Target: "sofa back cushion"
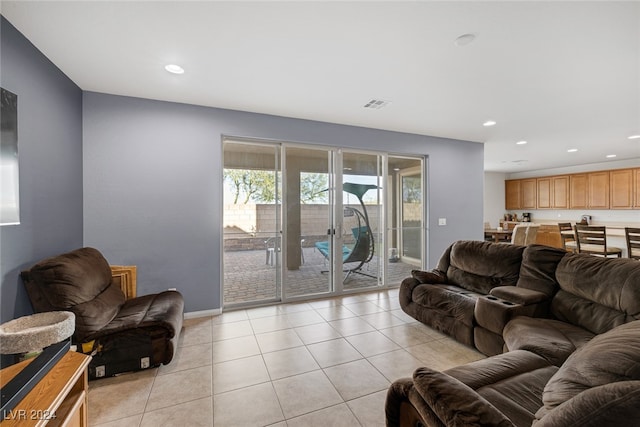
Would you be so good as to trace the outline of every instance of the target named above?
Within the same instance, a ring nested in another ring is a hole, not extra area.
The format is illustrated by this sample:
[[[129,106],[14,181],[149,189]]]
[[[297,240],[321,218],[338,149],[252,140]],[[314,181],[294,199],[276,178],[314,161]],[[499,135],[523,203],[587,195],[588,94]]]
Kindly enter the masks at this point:
[[[634,387],[637,395],[637,382],[640,378],[640,321],[635,321],[620,326],[596,337],[573,353],[547,383],[544,389],[542,399],[544,406],[538,416],[547,415],[556,408],[577,397],[582,393],[598,387],[604,387],[592,410],[602,412],[604,407],[608,407],[610,411],[616,411],[611,405],[615,405],[612,393],[607,393],[606,387],[616,383],[637,381]],[[582,408],[582,415],[589,413],[588,408]],[[640,408],[636,408],[636,414],[640,415]],[[621,399],[618,403],[625,404]],[[592,400],[588,398],[585,402]]]
[[[559,263],[556,272],[556,277],[561,289],[552,300],[551,313],[558,319],[586,329],[595,334],[604,333],[621,324],[640,319],[640,263],[631,259],[610,259],[583,254],[567,254]]]
[[[552,297],[559,287],[556,278],[556,270],[559,263],[566,254],[568,253],[562,249],[555,248],[547,246],[534,244],[527,246],[524,250],[517,285],[519,287],[534,290],[543,293],[549,297]]]
[[[458,241],[451,246],[450,251],[444,252],[449,255],[448,264],[446,272],[448,284],[455,285],[475,292],[487,294],[493,287],[517,285],[524,247],[515,245],[477,241]],[[438,267],[439,269],[448,263],[441,261]]]
[[[76,316],[76,327],[75,336],[79,340],[91,333],[102,328],[114,318],[125,301],[125,296],[118,286],[112,282],[110,265],[98,250],[91,248],[81,248],[68,253],[42,260],[21,274],[30,299],[36,312],[63,310],[73,311]]]

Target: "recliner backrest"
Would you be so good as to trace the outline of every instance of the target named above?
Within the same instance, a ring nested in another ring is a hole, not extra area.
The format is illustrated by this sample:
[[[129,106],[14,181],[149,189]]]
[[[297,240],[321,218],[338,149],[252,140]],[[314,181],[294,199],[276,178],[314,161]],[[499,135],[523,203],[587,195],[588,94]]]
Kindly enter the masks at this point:
[[[125,301],[125,297],[121,289],[111,280],[111,270],[107,261],[98,250],[91,248],[81,248],[68,253],[44,259],[20,274],[22,278],[29,297],[36,312],[63,310],[73,311],[76,316],[76,328],[74,336],[79,340],[100,329],[109,323],[116,315]]]
[[[634,260],[626,259],[610,259],[583,254],[575,254],[569,253],[559,262],[556,275],[560,289],[553,298],[551,306],[551,313],[558,319],[586,329],[595,334],[600,334],[608,331],[621,324],[640,319],[640,263]]]

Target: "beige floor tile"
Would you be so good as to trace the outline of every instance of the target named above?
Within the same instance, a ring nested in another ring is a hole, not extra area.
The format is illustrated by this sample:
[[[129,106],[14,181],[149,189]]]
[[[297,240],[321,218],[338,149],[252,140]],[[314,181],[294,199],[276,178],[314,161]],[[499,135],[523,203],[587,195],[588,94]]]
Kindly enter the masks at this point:
[[[244,320],[244,321],[220,323],[221,324],[213,324],[212,329],[213,342],[218,341],[226,339],[235,338],[251,335],[254,333],[253,329],[249,320]]]
[[[371,302],[367,301],[362,302],[345,304],[348,309],[358,315],[363,315],[375,313],[379,312],[384,311],[384,309]]]
[[[298,327],[308,325],[316,324],[326,322],[317,312],[313,311],[306,311],[302,312],[289,313],[284,315],[288,322],[292,327]]]
[[[215,343],[212,349],[212,357],[213,363],[218,363],[239,358],[252,356],[260,354],[260,349],[254,336],[243,337],[224,340]]]
[[[266,363],[267,369],[272,380],[278,379],[320,369],[320,367],[306,347],[298,347],[269,353],[263,355],[264,361]],[[214,383],[215,385],[215,376]]]
[[[88,406],[90,409],[88,413],[90,425],[105,423],[143,413],[152,388],[157,369],[151,369],[134,373],[92,381],[89,384]]]
[[[328,298],[330,299],[324,299],[312,301],[309,302],[309,305],[313,307],[313,308],[317,310],[323,308],[339,306],[343,305],[341,304],[343,303],[333,298]]]
[[[343,336],[348,336],[373,331],[376,329],[359,317],[354,317],[350,318],[341,319],[329,322],[330,325],[335,329]]]
[[[386,390],[375,393],[347,402],[347,404],[359,421],[362,427],[384,427],[386,419],[384,409],[387,391]]]
[[[295,347],[304,345],[293,329],[286,329],[283,330],[265,333],[256,335],[256,339],[262,353],[266,353]]]
[[[337,301],[342,305],[360,303],[358,302],[363,302],[367,301],[367,295],[363,294],[359,294],[361,295],[352,295],[337,297],[334,299]]]
[[[426,366],[438,370],[443,370],[453,366],[456,366],[454,360],[457,356],[456,353],[442,345],[441,340],[436,340],[410,347],[406,347],[405,350],[418,359]]]
[[[313,307],[308,303],[290,303],[288,304],[283,304],[277,306],[279,312],[283,314],[290,313],[294,313],[308,311],[312,311]]]
[[[388,299],[384,299],[382,300],[370,301],[372,302],[385,310],[391,311],[392,310],[396,310],[401,308],[399,301],[395,300]]]
[[[213,317],[211,316],[203,316],[201,317],[197,317],[188,319],[184,319],[183,323],[183,327],[192,329],[194,328],[211,325]]]
[[[353,335],[346,338],[349,343],[364,356],[367,357],[400,349],[400,347],[388,338],[378,331],[374,331],[357,335]]]
[[[308,413],[334,405],[342,402],[342,398],[322,371],[314,371],[308,373],[273,381],[273,385],[281,405],[284,414],[287,419]]]
[[[310,344],[339,338],[342,336],[335,329],[325,322],[323,323],[299,327],[293,328],[304,344]]]
[[[143,414],[136,415],[101,424],[93,424],[89,423],[90,426],[95,427],[139,427],[142,419],[143,418]]]
[[[271,383],[261,384],[225,393],[214,396],[214,426],[221,427],[232,427],[236,426],[241,427],[264,426],[276,423],[284,420],[284,416],[280,407],[277,396]]]
[[[175,372],[192,368],[210,365],[212,364],[212,343],[204,343],[206,344],[178,347],[171,362],[167,365],[161,365],[158,369],[158,375],[164,375]]]
[[[391,382],[404,377],[412,377],[413,372],[418,368],[426,365],[421,361],[403,349],[370,357],[367,360]]]
[[[245,310],[236,310],[232,311],[226,311],[219,315],[213,316],[212,321],[213,325],[222,323],[235,322],[244,320],[248,320],[249,318]]]
[[[215,364],[213,367],[213,388],[214,394],[218,394],[270,381],[269,375],[263,359],[261,355],[258,355]]]
[[[146,411],[139,427],[176,426],[203,427],[213,427],[213,401],[211,396],[152,411]]]
[[[412,346],[435,340],[436,339],[426,333],[421,328],[417,328],[410,324],[405,324],[380,330],[380,332],[399,345],[403,347]]]
[[[212,366],[205,366],[188,370],[173,373],[156,377],[147,404],[146,411],[150,411],[206,397],[212,395]]]
[[[352,318],[357,316],[354,312],[350,311],[346,306],[340,305],[336,305],[334,306],[325,307],[321,308],[317,308],[316,312],[322,316],[326,321],[330,321],[348,318]]]
[[[390,313],[399,318],[407,323],[415,324],[416,323],[420,323],[416,319],[412,317],[405,313],[402,309],[398,308],[399,309],[394,309],[390,310]]]
[[[364,357],[348,343],[343,337],[342,338],[309,345],[307,347],[319,365],[323,368],[339,364],[361,359]]]
[[[345,401],[357,398],[381,390],[386,390],[391,383],[366,360],[359,360],[323,369],[325,373]]]
[[[405,324],[405,322],[399,318],[395,316],[389,312],[381,312],[360,316],[365,321],[370,324],[377,329],[382,329]]]
[[[265,317],[257,319],[252,319],[251,322],[252,327],[255,334],[258,334],[291,328],[291,326],[284,315],[280,315],[274,316]]]
[[[212,322],[210,317],[206,318],[189,319],[192,321],[186,326],[183,325],[183,329],[180,337],[179,346],[199,345],[205,343],[212,342]]]
[[[256,319],[264,317],[270,317],[279,315],[281,312],[277,305],[270,306],[248,309],[245,311],[249,319]]]
[[[359,424],[357,419],[346,404],[337,405],[287,420],[287,427],[351,427],[358,426]]]

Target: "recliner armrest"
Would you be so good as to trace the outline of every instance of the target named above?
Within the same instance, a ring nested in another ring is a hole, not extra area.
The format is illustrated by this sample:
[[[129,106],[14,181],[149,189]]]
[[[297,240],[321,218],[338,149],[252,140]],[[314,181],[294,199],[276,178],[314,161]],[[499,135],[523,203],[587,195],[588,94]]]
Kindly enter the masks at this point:
[[[474,390],[460,381],[444,373],[423,366],[415,371],[413,377],[415,387],[433,412],[437,415],[444,425],[451,426],[473,425],[492,426],[513,426],[511,421],[493,405]]]
[[[490,295],[512,302],[517,304],[526,305],[535,304],[546,300],[550,298],[545,293],[525,288],[513,286],[502,286],[493,288],[490,292]]]

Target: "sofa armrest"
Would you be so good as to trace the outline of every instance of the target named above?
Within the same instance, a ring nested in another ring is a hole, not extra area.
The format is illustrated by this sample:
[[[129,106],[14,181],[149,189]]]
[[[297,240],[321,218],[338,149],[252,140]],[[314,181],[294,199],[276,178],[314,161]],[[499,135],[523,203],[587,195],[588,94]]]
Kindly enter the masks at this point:
[[[425,367],[416,369],[413,376],[414,385],[416,389],[445,426],[513,426],[512,422],[494,406],[474,390],[458,380],[444,373]]]
[[[493,288],[490,292],[490,295],[512,302],[517,304],[526,305],[534,304],[550,299],[545,293],[525,288],[513,286],[501,286]]]

